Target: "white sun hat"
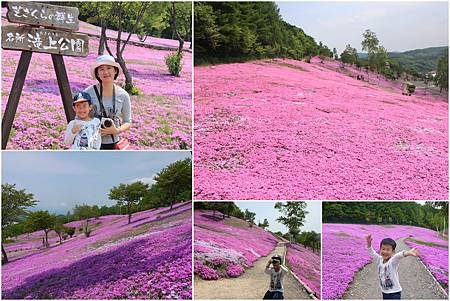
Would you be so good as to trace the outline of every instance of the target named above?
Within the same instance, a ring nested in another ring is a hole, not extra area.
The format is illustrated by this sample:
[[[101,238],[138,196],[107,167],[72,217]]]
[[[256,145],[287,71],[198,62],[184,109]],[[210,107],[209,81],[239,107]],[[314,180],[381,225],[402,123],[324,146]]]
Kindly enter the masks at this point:
[[[112,66],[118,68],[119,72],[118,72],[117,76],[121,74],[122,71],[120,66],[115,60],[112,56],[108,55],[102,55],[98,57],[97,57],[95,61],[91,66],[91,76],[95,79],[97,79],[95,75],[95,69],[103,65],[107,65]]]

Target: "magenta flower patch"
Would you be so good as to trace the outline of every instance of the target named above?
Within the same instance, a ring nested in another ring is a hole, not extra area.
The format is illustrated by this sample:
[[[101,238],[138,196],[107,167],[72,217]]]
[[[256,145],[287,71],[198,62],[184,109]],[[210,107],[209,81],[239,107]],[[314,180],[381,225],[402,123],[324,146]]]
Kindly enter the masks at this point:
[[[403,96],[400,84],[370,74],[370,83],[357,80],[356,76],[365,72],[347,66],[343,74],[338,62],[325,60],[323,64],[316,57],[311,64],[288,59],[261,60],[252,62],[195,67],[195,155],[195,197],[202,200],[221,199],[403,199],[448,199],[448,103],[444,98],[434,97],[419,88],[413,96]]]
[[[11,262],[2,266],[2,299],[192,299],[192,249],[191,202],[175,205],[173,211],[165,208],[140,212],[133,215],[134,222],[128,225],[127,216],[104,216],[98,219],[99,224],[88,238],[81,234],[58,245],[55,241],[47,250],[33,246],[34,239],[41,241],[42,232],[30,233],[31,242],[29,250],[19,256],[11,256]]]
[[[196,210],[194,214],[194,228],[195,234],[194,247],[194,272],[203,279],[208,280],[215,280],[221,277],[237,277],[245,272],[245,268],[250,266],[258,259],[263,256],[267,256],[277,245],[277,239],[270,233],[256,226],[250,227],[248,223],[234,217],[227,218],[223,220],[220,213],[213,217],[213,212],[204,210]]]

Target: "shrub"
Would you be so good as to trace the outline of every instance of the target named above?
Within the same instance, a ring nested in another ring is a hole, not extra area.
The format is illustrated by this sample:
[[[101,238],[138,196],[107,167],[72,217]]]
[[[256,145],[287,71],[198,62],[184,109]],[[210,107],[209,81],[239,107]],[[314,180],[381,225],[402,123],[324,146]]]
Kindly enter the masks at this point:
[[[415,91],[415,85],[411,84],[407,84],[407,91],[411,94],[413,94]]]
[[[66,233],[71,237],[75,234],[75,228],[71,227],[66,227],[65,232]]]
[[[175,76],[179,76],[180,73],[182,69],[182,64],[181,60],[182,58],[182,54],[174,53],[170,54],[168,54],[165,58],[165,62],[168,69],[171,75]]]
[[[133,86],[130,92],[132,96],[133,95],[140,95],[141,93],[141,91],[135,86]]]

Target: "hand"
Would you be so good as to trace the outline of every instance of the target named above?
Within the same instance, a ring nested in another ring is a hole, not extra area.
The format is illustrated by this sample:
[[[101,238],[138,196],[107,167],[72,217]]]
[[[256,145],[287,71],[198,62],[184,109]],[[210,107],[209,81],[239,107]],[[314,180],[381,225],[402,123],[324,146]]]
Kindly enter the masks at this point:
[[[367,247],[371,247],[372,245],[373,238],[371,234],[365,236],[367,244]]]
[[[113,124],[111,127],[107,128],[100,128],[100,131],[102,136],[109,135],[118,135],[120,132],[120,130],[116,127],[114,123]]]
[[[419,255],[419,251],[415,248],[410,249],[412,250],[407,251],[406,250],[404,254],[405,256],[409,256],[418,257]]]
[[[78,123],[76,123],[72,128],[72,133],[75,134],[79,132],[82,128],[82,125]]]

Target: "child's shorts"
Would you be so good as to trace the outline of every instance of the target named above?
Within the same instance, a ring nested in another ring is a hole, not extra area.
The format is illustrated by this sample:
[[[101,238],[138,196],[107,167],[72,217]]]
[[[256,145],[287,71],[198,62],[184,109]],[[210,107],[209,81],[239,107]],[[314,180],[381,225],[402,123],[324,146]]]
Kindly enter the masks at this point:
[[[272,292],[268,290],[265,294],[263,298],[264,299],[284,299],[283,293],[281,292],[276,291]]]
[[[400,292],[392,293],[383,293],[383,299],[401,299],[401,290]]]

